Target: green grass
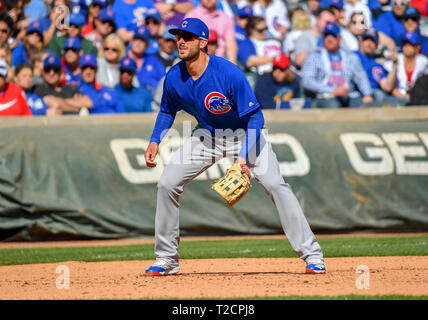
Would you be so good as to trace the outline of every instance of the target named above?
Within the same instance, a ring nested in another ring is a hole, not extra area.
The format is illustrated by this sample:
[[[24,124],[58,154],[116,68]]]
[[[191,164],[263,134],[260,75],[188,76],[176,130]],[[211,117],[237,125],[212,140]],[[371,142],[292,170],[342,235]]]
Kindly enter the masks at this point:
[[[10,265],[44,263],[68,261],[84,261],[88,262],[103,261],[138,260],[154,259],[154,244],[144,244],[142,245],[107,246],[79,247],[19,248],[0,249],[0,265]],[[411,236],[365,237],[354,237],[320,238],[319,242],[326,258],[331,257],[383,256],[421,256],[428,255],[428,235],[416,235]],[[297,257],[286,239],[244,239],[241,240],[181,241],[180,246],[180,255],[182,259],[225,258]]]

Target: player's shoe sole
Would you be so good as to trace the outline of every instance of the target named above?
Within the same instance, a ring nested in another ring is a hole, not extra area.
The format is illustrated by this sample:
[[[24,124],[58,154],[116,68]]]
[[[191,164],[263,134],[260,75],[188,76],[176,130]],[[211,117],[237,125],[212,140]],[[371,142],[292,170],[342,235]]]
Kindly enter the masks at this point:
[[[162,267],[153,265],[147,269],[146,268],[145,274],[151,276],[163,276],[175,274],[179,272],[180,270],[179,266],[171,267]]]
[[[326,273],[326,269],[324,264],[308,264],[306,267],[306,273],[311,274],[321,274]]]

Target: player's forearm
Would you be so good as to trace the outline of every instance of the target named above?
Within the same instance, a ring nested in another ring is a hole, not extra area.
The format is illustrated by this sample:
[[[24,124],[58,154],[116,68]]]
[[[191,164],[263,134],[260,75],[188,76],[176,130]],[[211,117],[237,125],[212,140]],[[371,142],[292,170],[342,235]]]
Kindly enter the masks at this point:
[[[260,108],[250,114],[246,133],[241,149],[238,156],[244,159],[246,159],[251,150],[253,149],[260,137],[261,131],[264,125],[264,117],[262,112]]]
[[[246,63],[246,66],[247,68],[256,67],[263,64],[272,63],[273,59],[273,57],[263,56],[258,56],[254,55],[249,57]]]
[[[167,132],[171,127],[174,121],[176,113],[171,113],[160,111],[158,114],[154,128],[150,141],[151,142],[156,142],[158,145]]]
[[[382,90],[387,91],[385,92],[390,92],[394,89],[396,80],[397,64],[398,63],[394,63],[393,66],[393,67],[389,73],[388,73],[387,77],[382,79],[379,84]]]

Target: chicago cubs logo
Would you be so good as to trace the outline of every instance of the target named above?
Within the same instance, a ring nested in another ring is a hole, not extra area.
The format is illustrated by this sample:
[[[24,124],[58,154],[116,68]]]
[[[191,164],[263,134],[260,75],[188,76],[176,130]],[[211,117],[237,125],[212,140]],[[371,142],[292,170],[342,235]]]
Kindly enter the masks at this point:
[[[187,27],[188,21],[183,21],[181,25],[182,28],[186,28]]]
[[[382,69],[383,68],[381,68],[377,66],[375,66],[372,70],[372,74],[374,79],[378,82],[380,81],[382,76],[384,73]]]
[[[229,100],[222,94],[218,92],[210,92],[205,98],[204,104],[208,111],[215,114],[223,114],[228,112],[231,108],[229,104]]]

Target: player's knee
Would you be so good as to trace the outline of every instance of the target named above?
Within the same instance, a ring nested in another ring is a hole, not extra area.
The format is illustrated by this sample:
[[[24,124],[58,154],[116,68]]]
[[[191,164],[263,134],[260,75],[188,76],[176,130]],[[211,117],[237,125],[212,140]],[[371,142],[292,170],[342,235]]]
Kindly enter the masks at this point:
[[[172,192],[177,193],[180,191],[178,185],[173,178],[165,175],[162,175],[158,182],[157,186],[158,192],[163,192],[170,193]]]

